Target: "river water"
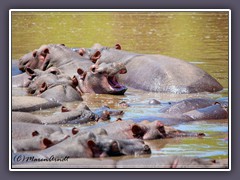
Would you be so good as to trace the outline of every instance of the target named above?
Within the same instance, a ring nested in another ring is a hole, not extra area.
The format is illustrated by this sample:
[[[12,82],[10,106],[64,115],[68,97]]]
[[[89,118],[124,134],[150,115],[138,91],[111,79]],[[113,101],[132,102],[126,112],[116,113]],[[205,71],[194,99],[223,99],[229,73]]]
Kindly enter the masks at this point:
[[[121,109],[126,113],[120,118],[127,119],[158,119],[158,115],[161,105],[154,106],[148,105],[148,101],[154,98],[163,102],[174,101],[192,97],[206,97],[213,98],[228,97],[229,74],[228,67],[229,64],[228,53],[229,36],[228,31],[228,12],[12,12],[12,59],[15,60],[44,44],[62,43],[69,47],[90,47],[95,43],[100,43],[106,46],[113,46],[117,43],[121,44],[122,49],[139,53],[160,54],[182,59],[192,63],[206,71],[220,82],[224,88],[221,92],[213,93],[179,94],[153,93],[129,88],[127,92],[123,96],[101,95],[93,95],[85,94],[83,97],[86,104],[93,110],[105,105],[115,109]],[[184,138],[178,139],[146,141],[152,148],[152,156],[173,155],[184,155],[213,158],[228,158],[228,140],[226,140],[228,133],[228,119],[223,120],[207,121],[201,121],[173,126],[179,129],[188,131],[201,132],[203,131],[208,135],[203,138]],[[12,90],[14,95],[24,95],[24,89],[18,88]],[[128,108],[122,108],[117,104],[124,100],[132,105]],[[46,115],[55,112],[56,108],[35,113]],[[77,106],[79,102],[74,102],[65,104],[71,107]],[[15,66],[12,72],[18,73]],[[110,121],[114,121],[118,117],[113,117]]]

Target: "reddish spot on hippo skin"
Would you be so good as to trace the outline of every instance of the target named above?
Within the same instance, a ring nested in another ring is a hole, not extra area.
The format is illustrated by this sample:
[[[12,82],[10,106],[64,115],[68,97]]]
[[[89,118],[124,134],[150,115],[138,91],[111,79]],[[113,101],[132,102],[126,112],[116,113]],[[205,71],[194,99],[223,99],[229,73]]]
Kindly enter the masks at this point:
[[[61,112],[67,112],[72,111],[70,110],[64,106],[61,107]]]
[[[116,48],[114,49],[121,50],[121,45],[120,44],[116,44],[115,47]]]
[[[79,131],[80,130],[74,127],[72,130],[72,134],[74,135],[78,133]]]
[[[32,132],[32,134],[33,138],[34,136],[38,136],[39,134],[39,132],[37,131],[36,131]]]
[[[87,51],[83,48],[80,48],[79,51],[79,55],[83,56],[86,52]]]
[[[41,93],[42,93],[47,90],[47,84],[45,82],[41,85],[40,92]]]
[[[53,145],[52,141],[46,138],[45,138],[41,141],[40,145],[40,149],[42,149],[42,150],[47,148]]]

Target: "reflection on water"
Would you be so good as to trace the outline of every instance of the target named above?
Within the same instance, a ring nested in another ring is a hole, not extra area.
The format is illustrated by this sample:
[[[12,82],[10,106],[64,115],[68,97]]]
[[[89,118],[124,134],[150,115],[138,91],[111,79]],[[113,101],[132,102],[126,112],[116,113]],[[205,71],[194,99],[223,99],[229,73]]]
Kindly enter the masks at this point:
[[[215,93],[175,94],[153,93],[129,88],[125,95],[121,96],[105,95],[91,95],[85,94],[83,97],[84,101],[93,111],[105,104],[111,108],[124,110],[125,114],[120,118],[127,119],[157,119],[159,108],[163,105],[152,106],[147,104],[150,99],[160,100],[163,104],[171,101],[175,101],[192,97],[209,97],[215,99],[221,97],[228,96],[228,13],[222,12],[53,12],[12,12],[12,59],[17,59],[23,55],[33,50],[43,44],[56,43],[63,43],[69,47],[90,47],[97,42],[107,46],[113,46],[117,43],[120,43],[123,49],[140,53],[161,54],[178,58],[183,59],[205,70],[219,81],[224,87],[223,91]],[[174,127],[184,130],[195,131],[202,131],[206,132],[208,136],[203,138],[188,138],[164,140],[156,140],[147,142],[152,148],[152,156],[171,155],[180,154],[204,157],[217,158],[226,158],[228,155],[228,142],[223,140],[227,136],[228,124],[226,121],[218,121],[212,122],[204,121],[199,123],[183,124]],[[33,113],[45,115],[58,112],[60,108],[55,108]],[[123,108],[118,105],[120,101],[125,101],[130,104],[130,108]],[[24,95],[24,89],[13,89],[13,94]],[[65,103],[67,107],[73,108],[77,106],[79,102]],[[113,117],[110,121],[114,121],[118,117]]]

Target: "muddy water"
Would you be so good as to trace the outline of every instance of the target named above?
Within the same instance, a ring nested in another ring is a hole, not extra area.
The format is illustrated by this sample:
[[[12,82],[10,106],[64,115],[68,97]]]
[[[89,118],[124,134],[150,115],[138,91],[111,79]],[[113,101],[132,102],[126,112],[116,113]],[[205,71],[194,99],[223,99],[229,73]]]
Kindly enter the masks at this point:
[[[186,60],[205,70],[220,82],[224,88],[221,92],[211,93],[183,94],[184,95],[174,94],[151,93],[130,88],[123,96],[101,95],[84,95],[84,102],[93,110],[105,105],[115,109],[121,109],[126,113],[120,118],[137,120],[148,119],[153,120],[158,119],[159,108],[170,101],[174,101],[192,97],[205,97],[216,98],[228,96],[228,14],[223,12],[118,12],[36,12],[16,12],[12,14],[12,59],[17,59],[24,54],[29,52],[43,44],[54,43],[63,43],[67,46],[72,47],[90,47],[97,42],[107,46],[112,46],[117,43],[121,44],[124,50],[132,51],[141,53],[158,54],[162,54]],[[206,131],[207,137],[201,138],[186,138],[166,140],[156,140],[147,142],[152,148],[152,156],[173,155],[187,155],[200,157],[219,158],[228,158],[228,142],[226,139],[228,131],[228,120],[219,120],[217,121],[202,121],[178,125],[174,126],[178,129],[198,132]],[[159,100],[164,104],[155,106],[148,105],[148,101],[154,98]],[[45,115],[55,113],[59,109],[52,109],[34,113]],[[124,100],[132,105],[128,108],[122,108],[117,104]],[[24,95],[24,89],[13,89],[13,94]],[[65,104],[71,107],[77,106],[79,102]],[[110,120],[113,121],[118,117],[114,117]],[[13,72],[18,73],[14,67]],[[87,125],[78,125],[81,126],[89,126]]]

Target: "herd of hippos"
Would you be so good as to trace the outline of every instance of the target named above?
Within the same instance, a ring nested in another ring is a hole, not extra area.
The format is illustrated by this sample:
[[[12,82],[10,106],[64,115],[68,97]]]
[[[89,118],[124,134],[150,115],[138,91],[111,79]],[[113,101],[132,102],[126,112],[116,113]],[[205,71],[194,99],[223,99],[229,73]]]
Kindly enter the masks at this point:
[[[185,61],[161,55],[139,54],[122,50],[118,43],[113,47],[106,47],[96,44],[91,48],[69,48],[62,44],[48,44],[30,52],[19,59],[18,68],[24,73],[12,76],[12,88],[25,87],[28,95],[24,96],[19,96],[12,94],[12,165],[16,168],[51,167],[98,168],[228,168],[228,159],[217,160],[180,156],[147,157],[151,154],[151,148],[146,144],[145,140],[169,138],[180,138],[190,136],[194,138],[204,138],[204,132],[197,133],[178,130],[170,126],[190,121],[216,119],[228,119],[228,98],[215,99],[205,98],[191,98],[169,103],[160,109],[162,121],[146,121],[136,122],[132,120],[119,120],[103,123],[99,126],[97,122],[109,120],[111,116],[123,113],[123,111],[115,110],[105,106],[94,112],[90,110],[88,106],[81,103],[83,100],[82,95],[86,93],[122,95],[130,88],[138,89],[151,92],[184,94],[204,92],[216,92],[224,89],[213,77],[194,65]],[[31,112],[54,107],[59,107],[60,112],[46,116],[38,115]],[[74,127],[70,128],[63,124],[82,124],[95,121],[96,124],[83,129]],[[140,158],[135,158],[119,160],[110,159],[105,157],[125,155],[144,156]],[[33,157],[39,160],[54,157],[57,161],[47,162],[22,161]],[[79,106],[75,109],[69,109],[61,103],[79,101]],[[68,162],[58,162],[57,160],[65,157],[69,158]],[[150,100],[150,104],[160,104],[158,100]],[[119,102],[120,106],[128,107],[127,102]]]

